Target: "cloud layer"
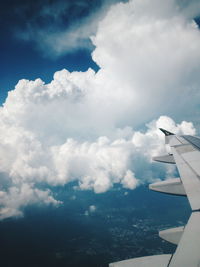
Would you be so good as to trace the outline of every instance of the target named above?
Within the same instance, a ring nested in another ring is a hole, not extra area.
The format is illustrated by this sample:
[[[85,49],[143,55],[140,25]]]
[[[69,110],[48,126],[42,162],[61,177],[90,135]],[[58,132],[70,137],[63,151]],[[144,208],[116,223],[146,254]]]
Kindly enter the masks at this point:
[[[30,204],[43,203],[57,205],[62,204],[55,199],[49,188],[55,186],[62,186],[70,182],[76,182],[78,189],[84,190],[89,189],[99,193],[107,191],[115,184],[120,184],[125,188],[133,189],[141,183],[173,175],[174,169],[163,167],[152,167],[151,157],[165,152],[163,135],[157,128],[162,127],[176,133],[195,134],[194,124],[185,120],[198,122],[199,110],[199,89],[200,35],[199,30],[191,17],[177,7],[175,1],[170,1],[163,3],[157,0],[135,0],[124,4],[120,3],[111,7],[107,15],[99,24],[96,34],[91,38],[93,43],[96,47],[92,54],[93,58],[101,68],[96,74],[91,68],[86,72],[70,72],[66,70],[56,72],[51,83],[45,84],[40,78],[34,81],[20,80],[14,90],[10,91],[5,103],[0,109],[0,167],[1,177],[0,200],[0,218],[22,215],[23,208]],[[177,125],[171,116],[178,120]],[[137,130],[142,125],[144,130]]]

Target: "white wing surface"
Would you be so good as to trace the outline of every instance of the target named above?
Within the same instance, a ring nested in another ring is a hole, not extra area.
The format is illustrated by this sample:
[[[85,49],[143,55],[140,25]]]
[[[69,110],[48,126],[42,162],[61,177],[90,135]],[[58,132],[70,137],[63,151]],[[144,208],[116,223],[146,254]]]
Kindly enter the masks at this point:
[[[181,178],[176,178],[153,184],[149,186],[150,189],[159,192],[175,195],[186,195],[189,201],[192,211],[192,213],[185,227],[181,227],[169,229],[159,232],[160,237],[170,242],[178,245],[175,253],[171,255],[167,254],[154,256],[144,257],[122,261],[110,264],[109,267],[200,267],[200,138],[187,135],[178,136],[163,129],[159,129],[165,134],[165,142],[171,146],[171,154],[155,157],[154,160],[166,163],[175,163],[178,169]]]
[[[152,266],[156,267],[160,267],[167,266],[170,260],[171,256],[170,254],[166,254],[164,255],[159,255],[143,257],[139,258],[131,259],[123,261],[115,262],[116,263],[111,263],[110,262],[109,267],[151,267]]]

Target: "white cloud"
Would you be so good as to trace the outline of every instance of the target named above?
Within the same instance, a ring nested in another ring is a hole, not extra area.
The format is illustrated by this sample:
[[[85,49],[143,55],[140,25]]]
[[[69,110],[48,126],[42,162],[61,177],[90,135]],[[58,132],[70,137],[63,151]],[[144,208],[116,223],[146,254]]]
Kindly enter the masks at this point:
[[[122,180],[122,184],[124,188],[133,189],[135,189],[138,184],[138,180],[134,177],[134,175],[132,171],[128,170]]]
[[[199,30],[195,25],[194,21],[183,16],[176,7],[176,1],[171,1],[163,2],[155,0],[151,1],[147,0],[143,1],[137,0],[124,4],[118,4],[111,8],[105,19],[99,23],[97,34],[92,39],[95,45],[97,46],[93,53],[93,58],[102,69],[97,73],[97,81],[104,86],[107,96],[106,103],[114,107],[118,100],[121,104],[122,110],[117,114],[118,122],[122,125],[132,125],[132,121],[139,124],[143,121],[150,120],[159,114],[173,115],[177,119],[190,119],[199,116],[199,88],[200,80],[199,75],[200,67],[199,63],[200,57],[199,47],[200,43],[200,35]],[[110,90],[115,90],[115,97],[114,100]],[[107,82],[105,86],[105,79]]]
[[[16,216],[22,216],[23,214],[22,210],[21,209],[26,206],[32,204],[36,204],[40,203],[45,204],[50,204],[57,205],[61,204],[61,202],[54,199],[51,195],[51,194],[50,190],[45,190],[45,191],[37,189],[38,188],[33,188],[33,185],[25,183],[24,183],[19,186],[15,185],[11,186],[7,192],[3,191],[0,191],[0,204],[1,208],[0,213],[0,219],[9,218],[7,217]]]
[[[89,211],[87,209],[84,214],[85,216],[89,216]]]
[[[163,133],[158,130],[160,126],[176,133],[195,134],[195,129],[193,123],[184,120],[196,120],[199,113],[199,70],[200,54],[199,50],[200,34],[192,21],[175,7],[174,1],[169,1],[164,4],[157,0],[147,0],[143,1],[135,0],[125,4],[119,4],[112,7],[106,17],[100,23],[96,34],[92,39],[96,47],[93,53],[93,57],[101,69],[96,73],[90,69],[86,72],[70,72],[63,70],[55,73],[53,81],[47,85],[39,79],[33,81],[21,80],[13,91],[10,91],[5,103],[0,109],[0,169],[2,181],[0,191],[1,218],[20,215],[24,206],[33,203],[45,203],[60,204],[53,197],[48,187],[58,185],[62,186],[72,181],[77,181],[79,189],[84,190],[90,189],[99,194],[110,189],[114,184],[119,183],[126,188],[133,189],[140,183],[160,178],[160,175],[167,177],[173,175],[173,169],[163,166],[152,170],[151,157],[165,152]],[[136,129],[150,121],[142,131]],[[181,123],[176,124],[171,115]]]
[[[95,205],[91,205],[89,208],[89,210],[91,213],[95,212],[97,208],[96,207]]]
[[[96,211],[96,209],[97,209],[95,205],[90,205],[88,209],[88,210],[85,211],[84,215],[87,216],[88,216]]]

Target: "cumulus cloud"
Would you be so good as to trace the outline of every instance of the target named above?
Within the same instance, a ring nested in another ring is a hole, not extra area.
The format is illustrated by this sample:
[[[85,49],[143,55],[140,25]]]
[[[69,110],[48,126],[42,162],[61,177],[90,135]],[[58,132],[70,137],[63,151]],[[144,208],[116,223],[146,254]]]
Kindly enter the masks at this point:
[[[33,188],[33,185],[26,183],[24,183],[20,185],[21,186],[15,185],[9,187],[7,192],[3,191],[0,191],[0,203],[1,207],[0,214],[0,219],[9,218],[7,217],[16,216],[22,216],[23,214],[22,210],[21,209],[26,206],[32,204],[39,204],[37,203],[57,205],[61,204],[61,202],[54,199],[51,195],[51,194],[50,190],[40,190],[36,188]]]
[[[122,180],[122,184],[124,188],[135,189],[138,184],[138,181],[136,177],[135,179],[133,172],[129,170],[128,170]]]
[[[177,6],[177,2],[172,0],[165,2],[144,0],[146,1],[135,0],[124,4],[118,4],[111,8],[104,20],[100,22],[97,33],[92,39],[96,47],[93,53],[93,58],[101,68],[97,75],[99,84],[107,79],[107,83],[104,87],[108,102],[113,100],[108,97],[112,95],[109,91],[115,88],[115,100],[118,99],[122,104],[123,110],[128,116],[122,115],[122,120],[118,119],[118,123],[127,125],[132,125],[132,121],[139,123],[142,121],[147,121],[156,117],[158,113],[172,116],[176,119],[185,118],[190,119],[195,117],[196,120],[199,116],[199,85],[200,81],[199,74],[200,68],[199,63],[200,55],[199,51],[200,39],[199,29],[193,20],[186,17],[179,10]],[[116,115],[120,117],[121,113]]]
[[[89,208],[90,213],[91,212],[95,212],[96,210],[96,206],[95,205],[91,205]]]
[[[92,41],[96,47],[93,53],[93,58],[101,69],[96,73],[91,69],[85,72],[70,72],[66,70],[55,72],[52,82],[45,84],[40,78],[34,81],[20,80],[14,90],[10,91],[6,100],[0,110],[0,169],[1,177],[0,200],[0,218],[21,215],[24,207],[29,204],[44,203],[57,205],[61,203],[54,198],[49,188],[56,186],[62,186],[71,182],[76,182],[78,190],[93,190],[97,193],[105,192],[117,184],[121,184],[124,188],[133,189],[139,184],[159,178],[167,178],[174,175],[174,169],[166,166],[157,167],[151,163],[152,156],[165,153],[164,136],[157,128],[161,127],[178,134],[195,134],[195,127],[191,121],[198,122],[199,89],[200,33],[192,19],[176,8],[175,1],[168,1],[164,4],[157,0],[135,0],[124,4],[120,3],[112,7],[106,16],[100,23]]]
[[[96,211],[97,207],[94,205],[90,205],[88,209],[88,210],[85,211],[84,215],[87,216],[88,216]]]

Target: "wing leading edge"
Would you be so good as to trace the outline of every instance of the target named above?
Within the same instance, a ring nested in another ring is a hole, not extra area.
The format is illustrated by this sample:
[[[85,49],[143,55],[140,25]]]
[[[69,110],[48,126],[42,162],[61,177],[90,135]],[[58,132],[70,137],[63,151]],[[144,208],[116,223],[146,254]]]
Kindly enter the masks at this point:
[[[153,184],[149,186],[150,189],[156,191],[169,194],[180,195],[186,195],[189,201],[192,211],[191,215],[186,226],[169,229],[159,232],[160,237],[170,242],[178,245],[175,253],[171,255],[167,254],[139,258],[127,260],[109,264],[109,267],[200,267],[200,138],[192,136],[186,135],[179,136],[161,128],[160,129],[165,135],[165,143],[170,145],[172,153],[165,156],[160,156],[153,159],[156,161],[167,163],[175,163],[178,169],[181,178],[176,178]]]

